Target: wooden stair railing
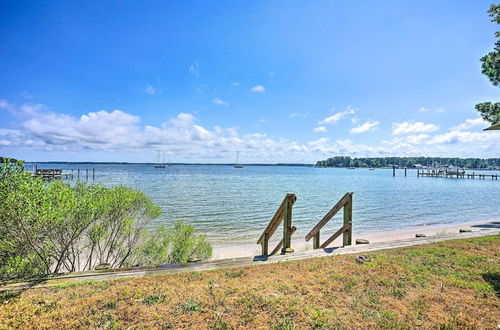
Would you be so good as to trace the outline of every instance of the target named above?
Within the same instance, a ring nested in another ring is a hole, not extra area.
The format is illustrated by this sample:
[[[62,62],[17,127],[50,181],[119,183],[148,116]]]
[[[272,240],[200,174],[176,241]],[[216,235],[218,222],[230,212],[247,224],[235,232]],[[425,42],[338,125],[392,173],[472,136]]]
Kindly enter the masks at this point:
[[[343,234],[343,245],[351,245],[352,241],[352,197],[353,193],[351,192],[345,194],[337,203],[317,224],[305,237],[305,240],[308,241],[313,237],[313,248],[316,249],[321,248],[325,248],[332,242],[342,234]],[[341,208],[343,208],[343,226],[322,244],[320,244],[320,231],[323,226],[326,225]]]
[[[276,253],[281,249],[282,253],[293,252],[291,248],[291,236],[296,230],[296,228],[292,226],[292,208],[297,199],[295,194],[287,194],[276,212],[267,226],[260,238],[258,239],[257,244],[261,244],[262,248],[262,255],[271,255]],[[283,238],[273,250],[270,254],[268,252],[269,240],[281,223],[283,220]]]

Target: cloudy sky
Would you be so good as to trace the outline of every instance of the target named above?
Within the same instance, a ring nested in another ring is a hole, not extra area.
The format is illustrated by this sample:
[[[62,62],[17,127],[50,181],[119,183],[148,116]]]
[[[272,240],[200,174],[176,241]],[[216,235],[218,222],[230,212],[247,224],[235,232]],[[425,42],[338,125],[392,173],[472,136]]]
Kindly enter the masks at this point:
[[[109,161],[154,162],[158,150],[165,151],[169,160],[179,162],[232,162],[238,150],[243,162],[312,162],[336,155],[367,156],[415,156],[500,157],[500,132],[482,132],[486,126],[474,109],[475,103],[500,100],[499,87],[493,87],[481,73],[479,59],[494,46],[496,26],[490,22],[486,12],[491,1],[254,1],[98,1],[53,1],[0,1],[0,155],[35,161]]]

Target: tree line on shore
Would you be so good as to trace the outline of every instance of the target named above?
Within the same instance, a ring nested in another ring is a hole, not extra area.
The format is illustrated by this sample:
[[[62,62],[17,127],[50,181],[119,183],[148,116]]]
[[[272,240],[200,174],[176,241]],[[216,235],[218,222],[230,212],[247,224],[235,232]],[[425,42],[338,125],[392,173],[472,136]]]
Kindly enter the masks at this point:
[[[72,184],[57,180],[47,182],[32,176],[30,172],[24,170],[22,162],[12,162],[8,161],[0,165],[0,282],[16,279],[94,269],[98,266],[115,268],[139,265],[144,266],[186,262],[190,259],[208,259],[212,253],[212,248],[203,235],[195,235],[193,226],[177,222],[168,227],[153,224],[153,220],[161,216],[161,209],[142,192],[121,185],[108,187],[98,184],[89,184],[78,181]]]
[[[393,166],[412,168],[418,167],[420,165],[430,167],[444,167],[453,166],[463,168],[483,168],[500,168],[500,158],[481,159],[479,158],[451,158],[429,157],[385,157],[363,158],[352,158],[348,156],[337,156],[316,162],[316,167],[368,167],[373,168]]]

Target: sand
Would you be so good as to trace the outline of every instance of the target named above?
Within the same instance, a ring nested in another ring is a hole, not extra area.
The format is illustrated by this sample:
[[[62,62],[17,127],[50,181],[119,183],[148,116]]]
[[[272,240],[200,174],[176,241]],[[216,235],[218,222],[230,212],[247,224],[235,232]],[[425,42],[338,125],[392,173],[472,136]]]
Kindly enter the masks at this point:
[[[388,230],[384,231],[362,232],[357,233],[354,224],[353,237],[353,244],[357,238],[365,239],[372,243],[377,242],[384,242],[412,238],[417,234],[424,234],[428,236],[445,235],[453,233],[458,233],[460,229],[469,229],[476,231],[487,228],[492,229],[498,228],[500,231],[500,219],[496,218],[485,221],[477,221],[462,223],[427,225]],[[260,245],[254,244],[246,244],[227,247],[214,248],[212,260],[219,259],[256,256],[261,254],[261,249]],[[292,242],[292,247],[297,251],[312,250],[312,239],[307,243],[303,238],[298,240],[296,236]],[[274,248],[281,237],[279,235],[280,231],[278,230],[275,235],[274,239],[269,245],[270,252]],[[331,247],[342,246],[342,235],[328,246]],[[325,241],[334,231],[322,234],[321,242]]]

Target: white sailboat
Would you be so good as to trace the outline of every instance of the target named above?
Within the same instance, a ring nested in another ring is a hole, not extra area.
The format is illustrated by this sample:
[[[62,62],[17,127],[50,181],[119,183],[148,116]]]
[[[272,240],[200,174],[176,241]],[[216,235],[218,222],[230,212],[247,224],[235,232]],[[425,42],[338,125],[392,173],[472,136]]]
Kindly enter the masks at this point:
[[[163,153],[163,163],[160,163],[160,151],[158,151],[157,160],[157,164],[154,165],[155,168],[165,168],[164,157],[165,157],[165,153]]]
[[[234,166],[234,168],[242,168],[245,167],[241,164],[239,164],[239,150],[236,155],[236,162]]]

